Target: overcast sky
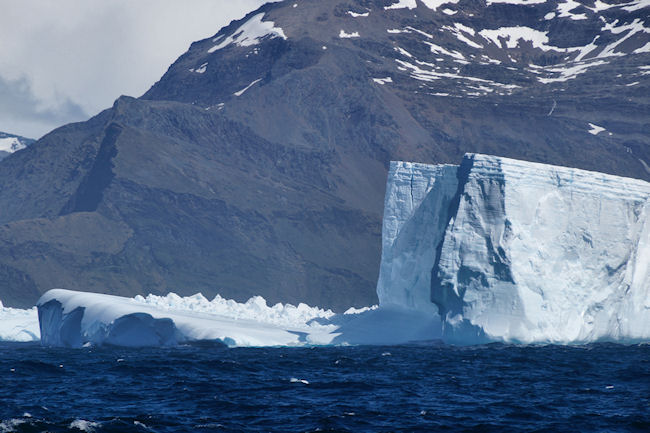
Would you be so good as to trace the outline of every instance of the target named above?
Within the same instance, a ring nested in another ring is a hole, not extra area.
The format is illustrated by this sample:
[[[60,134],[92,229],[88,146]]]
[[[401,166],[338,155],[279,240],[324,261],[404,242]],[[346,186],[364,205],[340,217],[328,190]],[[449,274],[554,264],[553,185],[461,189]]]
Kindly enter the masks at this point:
[[[223,26],[262,5],[265,0],[0,0],[0,131],[36,138],[65,123],[84,120],[111,105],[119,95],[139,96],[161,77],[171,63],[189,47],[190,43],[213,35]]]

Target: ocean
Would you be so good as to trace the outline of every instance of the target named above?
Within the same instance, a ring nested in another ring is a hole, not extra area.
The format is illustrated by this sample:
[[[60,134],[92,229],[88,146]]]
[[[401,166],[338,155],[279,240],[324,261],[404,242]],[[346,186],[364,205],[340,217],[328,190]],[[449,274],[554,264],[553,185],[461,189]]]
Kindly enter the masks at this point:
[[[523,346],[496,344],[458,348],[435,343],[418,345],[276,348],[228,348],[208,343],[167,348],[136,348],[101,347],[77,349],[45,348],[36,343],[0,343],[0,432],[366,432],[650,432],[650,345],[593,344],[582,346]]]

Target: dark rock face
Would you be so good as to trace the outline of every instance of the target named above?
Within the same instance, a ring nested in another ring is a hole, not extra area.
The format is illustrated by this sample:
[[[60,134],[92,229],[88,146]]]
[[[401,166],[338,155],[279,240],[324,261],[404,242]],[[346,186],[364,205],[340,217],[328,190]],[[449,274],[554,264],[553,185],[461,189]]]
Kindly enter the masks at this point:
[[[59,128],[0,164],[0,261],[0,297],[6,305],[32,305],[41,292],[56,287],[126,295],[141,293],[217,294],[242,300],[259,293],[272,302],[302,302],[339,309],[376,303],[375,287],[380,257],[381,215],[388,162],[395,159],[434,163],[457,162],[465,152],[479,152],[650,179],[648,64],[650,60],[648,10],[627,3],[601,10],[588,0],[571,10],[556,2],[522,5],[462,0],[433,8],[433,2],[303,0],[268,4],[210,38],[195,43],[143,97],[136,99],[121,96],[112,107],[86,122]],[[408,7],[385,9],[395,3]]]

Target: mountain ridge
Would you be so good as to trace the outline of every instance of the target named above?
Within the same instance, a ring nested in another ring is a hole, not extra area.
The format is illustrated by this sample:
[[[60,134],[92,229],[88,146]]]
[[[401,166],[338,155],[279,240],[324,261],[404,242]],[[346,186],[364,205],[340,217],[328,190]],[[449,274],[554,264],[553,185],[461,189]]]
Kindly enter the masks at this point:
[[[596,3],[584,3],[567,10],[566,2],[547,2],[530,5],[490,4],[466,0],[430,8],[423,2],[412,2],[330,0],[271,3],[222,29],[214,36],[194,43],[141,98],[119,97],[113,106],[88,121],[61,127],[0,165],[0,297],[6,305],[32,305],[38,294],[54,287],[127,295],[154,293],[221,295],[239,300],[258,294],[273,302],[302,302],[337,309],[376,303],[375,287],[380,259],[382,205],[389,160],[452,163],[468,151],[593,170],[648,180],[649,153],[647,72],[648,52],[633,53],[643,47],[648,35],[642,9],[626,12],[640,1],[589,13]],[[553,49],[569,33],[568,47],[583,42],[582,49],[560,53]],[[518,39],[511,28],[527,28]],[[388,10],[395,3],[406,7]],[[595,40],[596,49],[585,50]],[[552,12],[559,16],[544,20]]]

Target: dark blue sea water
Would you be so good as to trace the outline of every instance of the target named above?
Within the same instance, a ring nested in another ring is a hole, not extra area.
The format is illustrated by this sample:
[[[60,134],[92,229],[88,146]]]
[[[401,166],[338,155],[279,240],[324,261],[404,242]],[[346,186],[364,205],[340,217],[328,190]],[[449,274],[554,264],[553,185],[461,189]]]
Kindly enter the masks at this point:
[[[0,432],[74,431],[119,432],[306,432],[323,431],[378,432],[492,432],[552,431],[567,432],[650,432],[650,346],[594,345],[575,347],[547,346],[539,347],[492,345],[465,348],[431,345],[380,347],[349,347],[230,349],[214,346],[189,346],[161,349],[90,348],[78,350],[43,348],[36,344],[5,344],[0,344]]]

